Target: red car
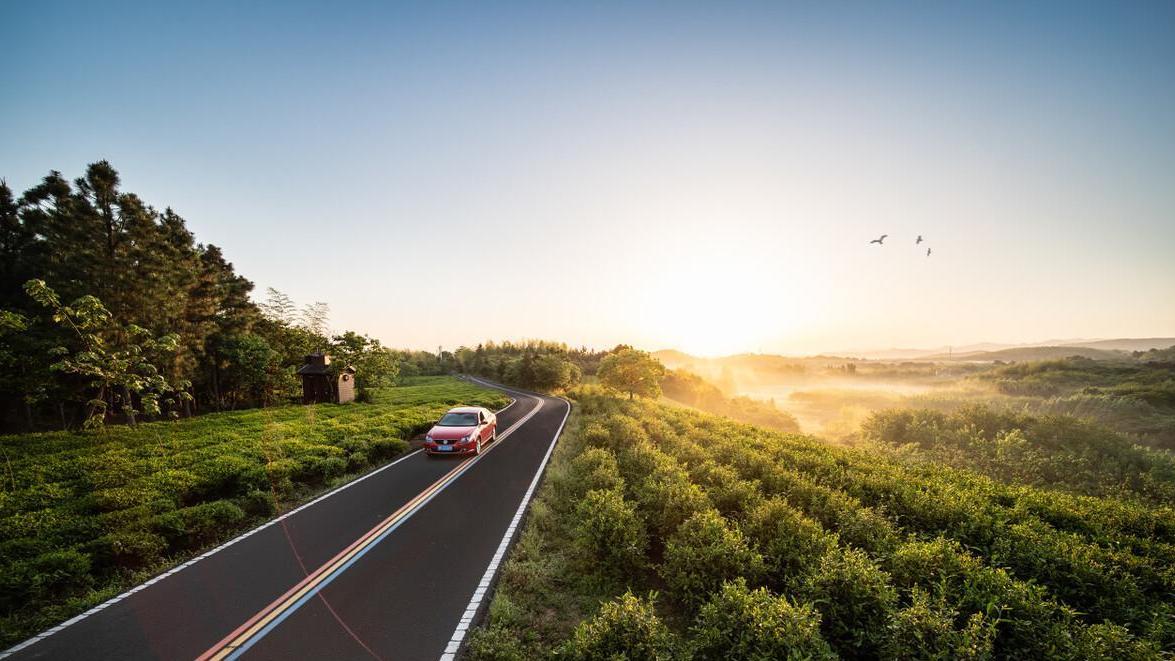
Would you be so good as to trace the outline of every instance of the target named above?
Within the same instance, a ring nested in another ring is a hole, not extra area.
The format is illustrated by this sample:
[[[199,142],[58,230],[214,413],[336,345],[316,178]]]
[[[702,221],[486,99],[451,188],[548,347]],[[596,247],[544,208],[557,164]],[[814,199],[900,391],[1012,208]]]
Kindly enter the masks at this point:
[[[428,455],[457,455],[480,454],[484,445],[497,439],[497,422],[495,413],[481,407],[457,407],[448,411],[431,429],[425,437],[424,448]]]

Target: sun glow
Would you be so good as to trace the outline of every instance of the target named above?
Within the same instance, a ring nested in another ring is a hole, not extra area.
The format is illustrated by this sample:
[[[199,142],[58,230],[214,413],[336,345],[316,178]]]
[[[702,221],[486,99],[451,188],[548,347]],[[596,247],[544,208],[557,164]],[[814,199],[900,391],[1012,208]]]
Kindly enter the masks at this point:
[[[766,286],[769,276],[751,263],[730,261],[720,264],[710,261],[696,260],[682,265],[673,271],[667,270],[650,282],[640,311],[641,325],[661,346],[672,347],[698,356],[716,356],[756,350],[777,339],[793,325],[799,292]]]

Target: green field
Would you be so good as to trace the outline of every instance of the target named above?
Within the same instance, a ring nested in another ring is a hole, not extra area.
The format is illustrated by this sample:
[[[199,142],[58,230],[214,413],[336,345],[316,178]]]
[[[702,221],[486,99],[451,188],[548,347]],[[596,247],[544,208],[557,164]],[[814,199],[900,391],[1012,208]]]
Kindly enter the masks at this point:
[[[1002,658],[1158,658],[1175,647],[1172,595],[1175,588],[1175,509],[1125,488],[1119,495],[1097,497],[1003,482],[971,470],[901,460],[882,449],[837,448],[810,437],[773,432],[678,407],[620,399],[591,387],[571,393],[578,405],[519,540],[505,564],[486,625],[471,635],[472,659],[725,658]]]
[[[509,401],[503,394],[448,377],[419,377],[401,386],[377,390],[371,404],[291,406],[206,415],[174,422],[160,422],[81,433],[61,432],[0,436],[3,465],[0,510],[0,643],[4,646],[74,614],[167,567],[171,566],[328,488],[405,453],[410,438],[423,431],[450,405],[465,404],[500,408]]]

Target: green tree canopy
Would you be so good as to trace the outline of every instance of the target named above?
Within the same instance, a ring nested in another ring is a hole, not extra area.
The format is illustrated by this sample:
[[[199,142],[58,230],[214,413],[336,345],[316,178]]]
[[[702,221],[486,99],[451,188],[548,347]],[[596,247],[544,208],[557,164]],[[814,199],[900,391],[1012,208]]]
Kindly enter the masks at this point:
[[[661,382],[665,374],[665,368],[659,361],[646,352],[622,345],[601,361],[597,374],[601,383],[605,386],[628,394],[631,400],[632,396],[657,397],[661,395]]]

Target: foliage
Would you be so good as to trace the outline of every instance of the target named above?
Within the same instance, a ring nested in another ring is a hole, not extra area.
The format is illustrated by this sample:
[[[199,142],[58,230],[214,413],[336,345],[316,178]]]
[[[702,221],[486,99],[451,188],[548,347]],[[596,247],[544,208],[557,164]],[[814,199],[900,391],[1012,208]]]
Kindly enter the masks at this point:
[[[827,533],[820,524],[809,518],[782,498],[773,498],[764,501],[751,512],[746,527],[747,534],[763,552],[767,565],[767,573],[773,585],[782,590],[793,591],[799,587],[799,580],[812,572],[822,558],[836,548],[838,541],[836,535]]]
[[[497,640],[511,640],[524,659],[553,654],[594,610],[592,604],[613,599],[629,590],[666,589],[662,621],[681,638],[683,651],[708,649],[706,639],[736,645],[735,631],[751,638],[757,631],[733,625],[704,631],[693,617],[742,578],[747,587],[734,602],[765,609],[770,597],[818,614],[820,634],[838,656],[876,658],[1156,658],[1175,649],[1172,606],[1175,509],[1131,496],[1088,497],[1045,488],[1001,482],[973,471],[902,459],[889,450],[835,447],[807,437],[776,433],[682,408],[610,395],[601,388],[581,387],[571,392],[577,407],[553,458],[550,478],[540,491],[522,539],[508,557],[494,602],[510,600],[510,617],[493,617],[485,630]],[[645,567],[617,576],[613,567],[575,562],[578,507],[591,491],[588,484],[622,494],[646,525]],[[739,609],[728,605],[710,614],[710,622],[734,622]],[[664,511],[679,500],[662,494],[684,494],[692,504],[667,517]],[[972,433],[990,429],[975,418]]]
[[[499,408],[507,402],[503,395],[446,377],[432,377],[405,386],[376,390],[374,403],[367,406],[314,405],[213,414],[172,422],[143,423],[134,428],[103,429],[81,433],[55,432],[0,437],[0,449],[8,462],[0,502],[0,613],[4,645],[48,623],[44,614],[83,609],[93,590],[126,584],[137,571],[163,566],[289,507],[349,472],[359,472],[406,452],[406,439],[426,429],[451,405],[470,404]]]
[[[476,348],[460,347],[454,353],[441,352],[443,370],[471,373],[502,383],[540,392],[557,392],[577,385],[588,370],[594,373],[599,354],[586,348],[572,349],[563,344],[538,341],[530,341],[517,344],[509,342],[499,343],[490,342],[479,344]]]
[[[370,338],[347,331],[329,339],[329,306],[321,302],[301,306],[274,288],[260,304],[249,299],[254,284],[236,273],[217,246],[197,243],[183,218],[170,209],[158,210],[122,188],[118,173],[107,161],[90,164],[83,177],[71,182],[55,171],[15,200],[9,187],[0,182],[0,310],[4,310],[0,346],[0,429],[16,429],[18,413],[25,430],[92,426],[119,412],[129,423],[139,414],[155,418],[156,403],[181,415],[284,403],[301,395],[295,372],[309,352],[336,351],[357,368],[360,393],[394,383],[400,359],[411,361],[414,374],[439,374],[436,356],[422,352],[392,352]],[[24,284],[33,281],[37,301],[24,294]],[[133,389],[145,379],[152,382],[139,391]],[[68,350],[68,360],[61,360],[59,348]]]
[[[857,549],[837,550],[825,554],[800,590],[801,594],[815,603],[822,614],[822,632],[841,656],[849,658],[867,658],[876,656],[886,640],[886,624],[896,605],[898,596],[887,576],[868,555]]]
[[[186,390],[187,382],[169,383],[152,361],[175,353],[178,347],[178,337],[172,333],[155,339],[146,329],[133,325],[121,326],[96,297],[82,296],[70,305],[63,305],[56,293],[41,280],[31,280],[25,284],[25,290],[31,298],[51,312],[53,321],[74,331],[80,346],[74,353],[64,347],[55,348],[50,352],[59,359],[51,365],[52,369],[81,377],[95,394],[89,403],[89,410],[83,426],[88,429],[99,427],[105,423],[108,402],[118,402],[121,411],[132,425],[136,422],[136,397],[145,415],[156,416],[160,415],[160,398],[172,395],[178,400],[191,399]]]
[[[763,557],[749,545],[739,529],[726,521],[714,510],[706,510],[696,514],[686,521],[666,543],[665,558],[660,570],[663,577],[678,599],[690,606],[698,607],[726,581],[742,577],[757,581],[763,572]]]
[[[731,583],[726,583],[701,610],[691,631],[693,657],[699,661],[721,660],[731,658],[755,661],[835,659],[835,655],[820,634],[820,615],[810,606],[794,604],[784,597],[773,595],[764,588],[750,590],[743,578]]]
[[[604,604],[597,615],[581,624],[562,650],[562,656],[573,661],[595,661],[603,659],[623,659],[631,661],[668,661],[674,657],[675,638],[657,616],[653,608],[654,594],[647,599],[641,599],[628,592],[615,600]]]
[[[995,631],[993,624],[983,613],[973,613],[960,628],[956,627],[958,612],[940,599],[936,602],[923,590],[916,588],[911,593],[911,604],[894,614],[885,637],[882,653],[883,658],[898,660],[911,659],[923,659],[940,661],[989,659],[992,654],[992,643]]]
[[[665,370],[661,363],[647,353],[625,346],[620,346],[601,361],[597,374],[601,383],[605,386],[628,394],[630,399],[635,395],[643,397],[658,397],[661,393],[661,380],[664,376]]]
[[[350,331],[334,336],[329,349],[334,365],[356,368],[355,380],[358,394],[365,397],[368,390],[394,385],[399,373],[398,361],[394,352],[382,346],[379,340]]]
[[[1175,458],[1171,454],[1134,445],[1128,438],[1096,424],[1066,416],[1038,416],[979,406],[968,406],[952,413],[914,409],[899,409],[875,413],[861,426],[864,438],[892,448],[900,448],[913,458],[975,470],[1006,482],[1044,486],[1062,486],[1076,493],[1092,495],[1116,494],[1141,496],[1168,504],[1175,503]]]
[[[624,572],[640,568],[644,563],[647,537],[643,520],[639,517],[634,506],[626,501],[622,492],[618,489],[590,490],[579,503],[576,509],[577,519],[575,534],[578,545],[587,551],[592,559]]]

